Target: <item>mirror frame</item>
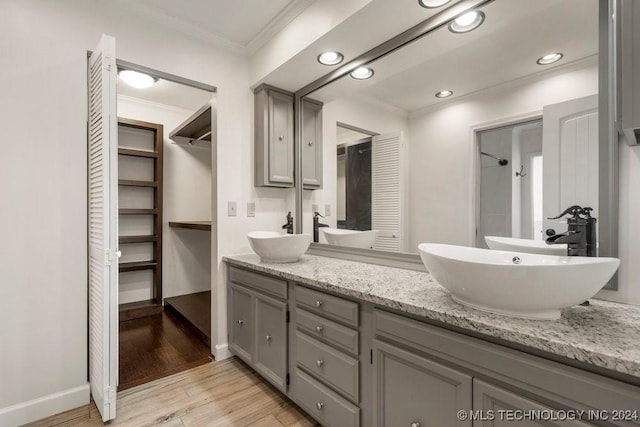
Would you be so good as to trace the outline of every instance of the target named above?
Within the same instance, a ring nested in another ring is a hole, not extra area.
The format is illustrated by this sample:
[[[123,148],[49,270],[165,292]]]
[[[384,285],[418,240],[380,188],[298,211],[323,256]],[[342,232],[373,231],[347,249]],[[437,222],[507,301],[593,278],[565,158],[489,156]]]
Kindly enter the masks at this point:
[[[618,70],[615,53],[618,46],[617,27],[615,20],[620,0],[599,0],[599,63],[598,67],[599,123],[599,255],[616,257],[618,252],[618,134],[615,122],[615,106],[618,98],[616,77]],[[302,233],[303,204],[302,167],[302,116],[301,99],[315,91],[345,76],[358,67],[372,62],[401,48],[405,45],[446,25],[452,20],[469,10],[489,4],[495,0],[462,0],[364,53],[333,71],[319,78],[294,93],[294,152],[295,186],[295,233]],[[415,270],[425,270],[418,254],[342,247],[323,244],[312,243],[308,252],[312,254],[372,263]],[[617,273],[603,289],[617,290]]]

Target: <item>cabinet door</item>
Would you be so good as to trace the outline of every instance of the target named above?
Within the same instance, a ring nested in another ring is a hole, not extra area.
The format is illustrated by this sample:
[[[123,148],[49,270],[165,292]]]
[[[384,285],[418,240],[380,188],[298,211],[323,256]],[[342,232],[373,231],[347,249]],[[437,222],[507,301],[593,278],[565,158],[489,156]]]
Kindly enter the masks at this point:
[[[457,411],[462,410],[470,410],[472,406],[472,377],[468,375],[375,339],[373,343],[374,361],[374,389],[375,425],[381,427],[467,426],[471,426],[471,420],[460,421],[457,417]]]
[[[287,310],[286,303],[261,295],[255,294],[255,343],[254,368],[282,391],[286,391],[287,355],[287,331],[286,314]]]
[[[310,189],[317,189],[322,187],[322,120],[322,104],[308,99],[302,99],[302,125],[303,179],[304,187]]]
[[[293,184],[293,160],[293,98],[289,95],[274,91],[269,89],[268,96],[269,124],[269,155],[268,162],[269,178],[270,182],[278,184]]]
[[[229,341],[229,345],[236,355],[237,355],[248,363],[252,363],[253,345],[253,311],[252,307],[253,303],[253,298],[250,292],[240,287],[231,285],[229,289],[230,290],[229,319],[229,325],[228,329],[230,334]]]
[[[472,425],[485,427],[512,426],[514,425],[526,427],[543,426],[587,426],[588,424],[578,421],[565,420],[565,421],[556,421],[546,420],[538,422],[530,420],[515,421],[507,417],[513,416],[514,412],[505,412],[508,411],[520,410],[527,411],[549,411],[551,408],[510,391],[501,388],[477,379],[473,379],[473,404],[474,410],[484,419],[477,419]]]

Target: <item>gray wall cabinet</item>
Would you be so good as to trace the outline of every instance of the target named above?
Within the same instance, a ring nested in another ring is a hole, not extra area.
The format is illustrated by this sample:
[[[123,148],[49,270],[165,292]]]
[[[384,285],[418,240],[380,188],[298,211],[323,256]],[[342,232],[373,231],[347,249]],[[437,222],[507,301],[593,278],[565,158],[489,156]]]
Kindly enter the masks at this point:
[[[322,135],[322,103],[310,99],[304,98],[302,101],[302,139],[303,161],[303,179],[304,189],[321,189],[323,184],[323,158]]]
[[[538,424],[534,419],[518,423],[495,416],[491,420],[487,411],[513,410],[555,411],[568,409],[585,410],[640,410],[640,386],[590,370],[589,366],[573,367],[571,361],[560,363],[535,350],[529,352],[464,334],[410,315],[302,285],[248,269],[228,266],[229,349],[283,392],[322,425],[330,427],[423,427],[427,426],[452,427],[519,425],[533,426],[542,425],[584,426],[593,424],[585,420],[556,423],[552,419]],[[598,425],[639,426],[640,419],[631,419],[594,423]],[[461,410],[483,411],[482,417],[459,419],[456,413]]]
[[[293,94],[267,85],[260,85],[254,92],[254,129],[255,151],[255,185],[261,187],[294,187],[294,136],[293,107],[294,101]]]

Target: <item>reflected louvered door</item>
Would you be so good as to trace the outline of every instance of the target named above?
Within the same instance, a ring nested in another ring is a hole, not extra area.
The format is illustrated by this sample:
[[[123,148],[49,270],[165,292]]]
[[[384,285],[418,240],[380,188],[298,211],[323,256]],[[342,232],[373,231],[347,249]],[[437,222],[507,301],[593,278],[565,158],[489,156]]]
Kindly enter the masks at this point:
[[[113,419],[116,414],[118,307],[118,263],[117,259],[118,225],[118,191],[116,85],[117,74],[115,52],[115,38],[103,35],[98,45],[89,58],[88,71],[88,146],[89,250],[89,375],[91,394],[104,422]]]
[[[388,134],[375,136],[372,139],[372,230],[380,230],[380,234],[373,247],[374,249],[394,251],[401,250],[402,246],[402,202],[401,198],[402,188],[401,161],[401,132],[396,132]]]

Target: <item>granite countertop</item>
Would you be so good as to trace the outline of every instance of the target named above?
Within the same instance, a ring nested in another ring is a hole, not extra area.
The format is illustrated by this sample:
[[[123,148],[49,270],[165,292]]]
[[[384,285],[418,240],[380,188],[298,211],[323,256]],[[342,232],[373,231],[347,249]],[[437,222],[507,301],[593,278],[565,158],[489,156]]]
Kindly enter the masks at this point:
[[[591,306],[577,306],[562,310],[561,318],[557,320],[527,320],[492,314],[466,307],[452,300],[447,290],[434,281],[429,273],[310,255],[304,255],[299,262],[287,264],[263,263],[256,254],[227,256],[223,258],[228,263],[266,273],[332,292],[437,321],[485,335],[640,378],[640,306],[628,305],[591,299]]]

